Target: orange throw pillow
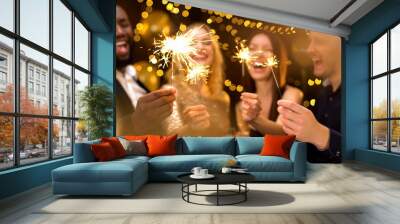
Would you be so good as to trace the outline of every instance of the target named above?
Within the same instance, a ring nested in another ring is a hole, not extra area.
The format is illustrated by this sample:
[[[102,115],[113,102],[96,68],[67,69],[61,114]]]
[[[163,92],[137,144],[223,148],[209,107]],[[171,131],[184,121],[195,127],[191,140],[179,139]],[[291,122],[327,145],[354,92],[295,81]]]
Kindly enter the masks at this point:
[[[93,144],[91,145],[91,149],[97,161],[103,162],[104,161],[108,161],[116,159],[117,157],[115,154],[115,152],[111,144],[107,142],[103,142],[98,144]]]
[[[169,136],[165,136],[149,135],[146,140],[148,149],[148,156],[155,157],[155,156],[168,155],[176,155],[176,143],[177,135]]]
[[[290,149],[296,137],[295,135],[265,135],[264,138],[264,145],[260,153],[260,155],[265,156],[278,156],[283,157],[287,159],[289,159],[290,151]]]
[[[122,145],[117,137],[103,137],[101,140],[101,142],[106,142],[110,143],[114,151],[117,158],[125,157],[126,155],[126,151],[123,147],[123,145]]]

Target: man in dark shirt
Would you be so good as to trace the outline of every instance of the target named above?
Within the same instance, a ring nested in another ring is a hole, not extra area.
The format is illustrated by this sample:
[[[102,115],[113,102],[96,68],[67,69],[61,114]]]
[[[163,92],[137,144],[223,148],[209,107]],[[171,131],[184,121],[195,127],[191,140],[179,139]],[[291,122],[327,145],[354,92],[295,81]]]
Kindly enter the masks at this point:
[[[316,108],[314,112],[296,103],[286,100],[282,100],[278,101],[278,111],[282,117],[282,125],[283,129],[286,133],[295,135],[298,140],[308,143],[308,162],[341,162],[341,137],[340,128],[341,98],[340,94],[341,78],[341,50],[340,38],[333,36],[315,32],[309,32],[310,44],[307,50],[313,62],[315,76],[324,80],[324,86],[316,100]]]

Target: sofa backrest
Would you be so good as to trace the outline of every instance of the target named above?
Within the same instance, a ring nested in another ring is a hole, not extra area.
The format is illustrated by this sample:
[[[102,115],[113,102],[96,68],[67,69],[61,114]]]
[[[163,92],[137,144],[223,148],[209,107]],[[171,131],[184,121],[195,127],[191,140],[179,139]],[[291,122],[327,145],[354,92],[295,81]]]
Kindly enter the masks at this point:
[[[96,160],[91,150],[91,145],[94,144],[99,144],[100,142],[100,140],[92,140],[94,141],[90,141],[79,143],[75,143],[73,157],[73,163],[78,163],[95,162]]]
[[[236,155],[251,154],[259,154],[263,146],[264,142],[264,138],[262,137],[236,137]]]
[[[187,154],[191,155],[200,154],[218,154],[235,155],[235,137],[181,137],[176,141],[177,147],[177,154]]]

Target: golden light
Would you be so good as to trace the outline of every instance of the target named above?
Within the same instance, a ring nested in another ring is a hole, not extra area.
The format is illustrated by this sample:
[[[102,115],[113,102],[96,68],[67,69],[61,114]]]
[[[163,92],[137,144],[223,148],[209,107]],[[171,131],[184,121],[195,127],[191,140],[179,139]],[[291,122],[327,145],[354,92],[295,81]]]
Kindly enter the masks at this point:
[[[162,0],[162,4],[164,5],[168,4],[168,0]]]
[[[149,72],[152,72],[153,71],[153,67],[152,66],[148,66],[146,70]]]
[[[260,22],[258,22],[256,26],[257,28],[261,28],[263,24]]]
[[[137,0],[138,3],[141,3],[145,0]]]
[[[156,75],[159,77],[162,77],[164,74],[163,70],[160,69],[156,71]]]
[[[227,25],[226,27],[226,31],[229,32],[232,30],[232,25]]]
[[[322,82],[322,80],[317,78],[315,80],[315,84],[318,85],[320,85]]]
[[[148,18],[148,13],[149,12],[145,11],[141,13],[142,18],[144,19]]]
[[[247,19],[244,23],[244,26],[247,27],[250,25],[250,21],[248,20]]]
[[[186,31],[187,27],[185,24],[180,24],[179,29],[181,32],[182,32]]]
[[[237,29],[233,29],[231,32],[232,37],[233,36],[237,36],[236,35],[238,31]]]
[[[224,83],[225,86],[227,87],[231,86],[231,81],[229,80],[225,80]]]
[[[309,86],[313,86],[315,83],[313,80],[309,79],[308,80],[308,84]]]
[[[236,90],[236,86],[233,84],[228,88],[232,91],[235,91]]]
[[[142,66],[140,65],[136,65],[135,67],[137,72],[140,72],[142,70]]]
[[[209,72],[209,66],[201,65],[202,64],[197,64],[189,68],[186,76],[185,81],[192,85],[194,85],[203,82],[203,83],[207,83],[207,80]]]
[[[184,17],[188,17],[189,15],[189,11],[185,10],[182,12],[182,16]]]
[[[311,99],[310,101],[310,105],[313,106],[315,106],[316,102],[316,99]]]
[[[192,7],[189,5],[185,5],[185,9],[188,10],[190,10]]]
[[[237,85],[236,90],[236,91],[240,93],[241,92],[245,89],[244,88],[242,85]]]
[[[206,20],[207,24],[211,24],[212,23],[212,19],[210,18]]]
[[[180,8],[173,8],[172,13],[177,14],[178,14],[180,10],[178,9]]]
[[[141,39],[140,35],[135,35],[133,38],[134,42],[139,42]]]
[[[307,100],[306,99],[303,103],[304,108],[305,107],[309,107],[310,105],[309,101]]]
[[[168,3],[166,7],[167,10],[170,11],[174,8],[172,3]]]
[[[151,0],[147,0],[146,2],[146,6],[151,7],[153,5],[153,1]]]

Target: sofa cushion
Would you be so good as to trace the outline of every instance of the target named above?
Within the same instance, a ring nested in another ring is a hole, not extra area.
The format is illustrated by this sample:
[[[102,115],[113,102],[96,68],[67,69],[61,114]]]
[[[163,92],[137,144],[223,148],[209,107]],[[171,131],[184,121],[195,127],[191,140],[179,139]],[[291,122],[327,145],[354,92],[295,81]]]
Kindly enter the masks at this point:
[[[279,156],[284,158],[289,159],[290,149],[296,137],[295,135],[265,135],[264,138],[264,145],[260,153],[260,155],[265,156]]]
[[[264,138],[262,137],[237,137],[236,140],[237,144],[236,151],[236,155],[253,154],[259,154],[264,144]]]
[[[117,158],[118,158],[115,152],[110,143],[106,142],[104,142],[97,144],[93,144],[91,145],[91,149],[96,159],[96,161],[100,161],[101,162],[113,160]]]
[[[249,155],[237,155],[236,158],[241,168],[247,168],[249,172],[292,172],[293,170],[293,165],[292,161],[289,160],[282,157],[272,156]]]
[[[149,135],[146,141],[148,149],[148,156],[155,157],[153,156],[171,155],[175,155],[176,153],[176,145],[177,135],[169,136]]]
[[[107,142],[110,143],[110,144],[114,150],[115,154],[117,158],[121,158],[126,156],[126,152],[123,146],[117,137],[104,137],[100,140],[103,142]]]
[[[177,154],[191,155],[212,154],[217,154],[234,155],[235,151],[235,142],[233,137],[181,137],[177,142]]]
[[[229,160],[236,159],[230,155],[220,155],[210,154],[208,155],[184,155],[164,156],[154,157],[149,160],[149,170],[154,172],[155,171],[159,171],[168,172],[172,171],[177,172],[191,172],[192,167],[202,167],[208,169],[213,172],[219,171],[227,162]]]

